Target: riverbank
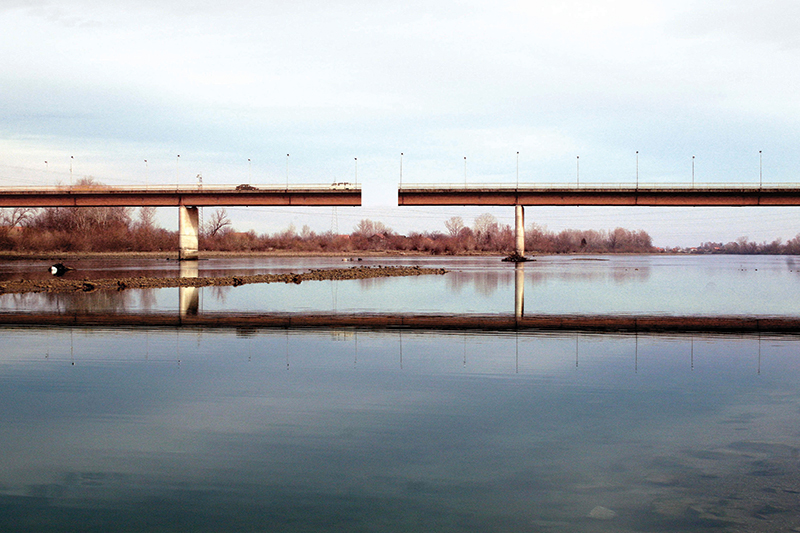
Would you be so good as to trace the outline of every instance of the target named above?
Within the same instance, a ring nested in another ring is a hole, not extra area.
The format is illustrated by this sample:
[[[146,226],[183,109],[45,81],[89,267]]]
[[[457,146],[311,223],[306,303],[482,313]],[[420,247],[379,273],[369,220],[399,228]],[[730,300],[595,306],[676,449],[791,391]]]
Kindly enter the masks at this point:
[[[59,278],[52,278],[41,280],[20,280],[0,282],[0,294],[76,292],[91,292],[99,290],[109,290],[144,289],[178,287],[233,286],[256,283],[292,283],[297,284],[307,281],[366,279],[371,278],[430,275],[442,275],[448,271],[442,268],[424,268],[416,266],[398,267],[376,266],[378,267],[357,267],[337,269],[316,269],[301,273],[267,274],[212,277],[136,277],[78,280]]]

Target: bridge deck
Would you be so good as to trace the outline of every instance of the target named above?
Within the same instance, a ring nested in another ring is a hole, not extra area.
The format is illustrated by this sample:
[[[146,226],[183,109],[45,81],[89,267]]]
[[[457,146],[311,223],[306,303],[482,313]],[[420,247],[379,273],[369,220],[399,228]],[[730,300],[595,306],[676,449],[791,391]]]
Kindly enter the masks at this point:
[[[402,185],[398,190],[398,205],[478,205],[571,206],[793,206],[800,206],[800,184],[719,184],[685,185],[661,185],[589,184],[585,185],[545,184],[513,186],[501,185],[415,185]]]
[[[184,205],[197,207],[202,206],[361,206],[361,186],[348,184],[344,185],[300,185],[291,187],[270,185],[239,186],[145,187],[82,187],[74,186],[52,187],[10,187],[0,188],[0,207],[77,207],[118,206],[137,207],[141,206],[172,207]]]

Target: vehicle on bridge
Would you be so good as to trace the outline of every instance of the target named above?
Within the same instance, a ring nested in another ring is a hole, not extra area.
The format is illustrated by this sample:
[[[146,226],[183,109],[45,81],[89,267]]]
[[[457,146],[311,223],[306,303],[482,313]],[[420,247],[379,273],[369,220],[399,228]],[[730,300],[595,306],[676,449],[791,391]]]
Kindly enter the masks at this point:
[[[342,190],[349,190],[354,188],[353,184],[349,182],[335,182],[331,184],[331,188],[333,189]]]
[[[252,191],[257,190],[257,188],[249,184],[241,184],[237,186],[236,185],[235,190],[240,191]]]

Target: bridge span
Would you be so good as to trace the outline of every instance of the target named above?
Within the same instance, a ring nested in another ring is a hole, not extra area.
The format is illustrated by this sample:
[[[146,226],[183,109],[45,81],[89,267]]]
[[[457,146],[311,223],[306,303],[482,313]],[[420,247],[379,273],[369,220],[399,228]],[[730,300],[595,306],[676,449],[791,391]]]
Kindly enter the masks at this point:
[[[524,206],[590,206],[703,207],[716,206],[735,207],[758,206],[800,206],[800,184],[705,184],[643,184],[639,185],[623,184],[527,184],[523,185],[485,184],[456,185],[450,184],[423,185],[417,184],[401,185],[398,190],[398,205],[433,206],[462,205],[515,206],[515,217],[516,253],[524,256]]]
[[[51,207],[179,207],[179,258],[183,260],[197,259],[199,244],[199,223],[198,208],[206,206],[361,206],[361,188],[357,185],[345,183],[330,185],[299,185],[287,186],[265,185],[213,186],[171,187],[158,186],[144,187],[114,187],[99,185],[81,186],[33,187],[0,187],[0,207],[28,207],[32,208]]]

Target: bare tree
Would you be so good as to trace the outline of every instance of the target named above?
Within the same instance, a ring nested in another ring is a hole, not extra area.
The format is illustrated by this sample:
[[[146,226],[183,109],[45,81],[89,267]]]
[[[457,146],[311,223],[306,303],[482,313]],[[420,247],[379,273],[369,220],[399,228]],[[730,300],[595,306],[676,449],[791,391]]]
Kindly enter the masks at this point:
[[[365,238],[369,238],[379,234],[388,234],[392,232],[391,229],[381,222],[377,221],[374,222],[368,219],[362,219],[356,226],[353,233],[356,235],[361,236]]]
[[[156,208],[152,206],[142,207],[139,210],[139,226],[144,229],[150,229],[154,228],[155,224],[155,220]]]
[[[222,231],[227,227],[231,226],[231,222],[227,215],[227,211],[224,209],[217,209],[211,216],[205,226],[205,231],[208,236],[213,237]]]
[[[458,237],[460,233],[465,227],[464,221],[461,217],[455,216],[447,220],[444,224],[449,233],[451,237]]]
[[[11,209],[4,209],[0,211],[0,225],[5,226],[9,228],[13,228],[17,226],[21,226],[24,222],[32,217],[34,213],[34,209],[30,208],[15,208]]]

